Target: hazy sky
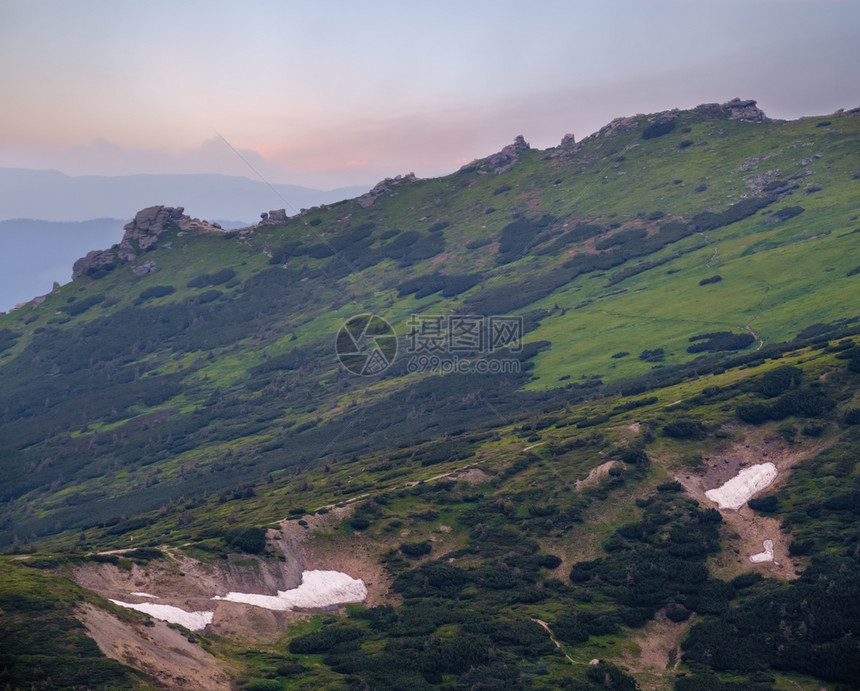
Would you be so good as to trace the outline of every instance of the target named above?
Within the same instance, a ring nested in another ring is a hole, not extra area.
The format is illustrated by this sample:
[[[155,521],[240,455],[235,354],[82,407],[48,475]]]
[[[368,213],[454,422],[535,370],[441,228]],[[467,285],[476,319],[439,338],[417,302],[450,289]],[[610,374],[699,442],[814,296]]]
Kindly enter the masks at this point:
[[[0,0],[0,166],[55,168],[72,175],[197,172],[254,175],[217,134],[221,134],[271,181],[330,188],[348,184],[372,184],[384,177],[413,171],[421,177],[449,173],[470,160],[495,152],[521,133],[538,148],[556,145],[568,131],[582,138],[615,117],[740,97],[755,98],[770,117],[791,118],[860,106],[860,3],[855,0],[588,0],[286,1],[228,2],[224,1]]]

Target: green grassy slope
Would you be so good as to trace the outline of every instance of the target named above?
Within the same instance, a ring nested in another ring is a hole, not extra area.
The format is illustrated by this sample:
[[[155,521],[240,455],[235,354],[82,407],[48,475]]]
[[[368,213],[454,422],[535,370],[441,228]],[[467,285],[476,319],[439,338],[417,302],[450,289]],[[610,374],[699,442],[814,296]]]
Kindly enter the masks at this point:
[[[528,315],[529,374],[489,385],[474,377],[475,392],[495,397],[497,412],[506,417],[529,401],[582,395],[570,382],[619,382],[702,357],[688,351],[692,337],[715,332],[750,333],[747,350],[791,339],[815,323],[842,323],[858,316],[854,294],[858,215],[857,112],[786,122],[747,123],[729,120],[718,107],[673,113],[674,130],[647,139],[649,117],[639,116],[567,148],[521,151],[509,171],[494,175],[492,157],[444,178],[395,180],[367,209],[353,200],[309,211],[281,226],[262,226],[250,233],[207,233],[173,230],[134,262],[79,279],[48,296],[43,304],[0,317],[0,380],[4,390],[3,507],[0,535],[6,542],[82,525],[81,514],[103,521],[187,494],[232,485],[238,480],[216,460],[228,453],[257,456],[233,467],[253,481],[278,468],[385,446],[385,434],[399,440],[438,435],[455,424],[443,407],[434,423],[417,426],[402,418],[398,401],[419,379],[428,396],[456,397],[462,386],[407,372],[409,316],[464,312],[477,315]],[[375,312],[391,322],[400,337],[401,357],[381,380],[350,377],[333,358],[332,339],[343,321],[360,312]],[[348,444],[343,433],[368,414],[385,416],[392,431]],[[154,260],[159,270],[142,278],[128,270],[146,260]],[[471,424],[492,419],[482,407]]]
[[[352,684],[350,675],[385,688],[392,659],[407,659],[400,685],[508,683],[525,677],[534,688],[587,688],[605,678],[630,689],[624,667],[646,688],[718,688],[736,672],[747,684],[785,684],[852,683],[850,628],[797,643],[811,655],[769,656],[743,619],[732,624],[758,652],[744,665],[712,657],[709,647],[731,605],[757,614],[770,588],[785,600],[789,627],[798,593],[853,586],[852,541],[840,542],[845,523],[815,514],[823,486],[849,497],[857,472],[843,457],[822,457],[809,476],[798,473],[779,516],[799,537],[798,570],[815,561],[809,582],[727,585],[724,562],[732,535],[672,482],[685,468],[697,473],[711,451],[761,436],[828,450],[855,449],[856,378],[849,340],[858,330],[860,214],[860,111],[794,121],[737,122],[722,107],[619,120],[578,144],[490,157],[443,178],[388,180],[372,205],[351,199],[247,232],[212,233],[168,228],[152,251],[83,276],[44,299],[0,319],[0,545],[15,551],[39,549],[81,553],[136,543],[181,545],[206,559],[229,550],[228,526],[263,525],[338,503],[355,502],[354,516],[322,538],[343,547],[359,537],[376,542],[401,610],[364,612],[331,624],[361,643],[293,651],[293,674],[278,675],[283,686]],[[456,353],[470,363],[513,367],[504,374],[416,372],[409,339],[413,315],[521,316],[523,347]],[[381,375],[360,378],[339,366],[334,337],[346,319],[366,311],[388,319],[398,336],[400,355]],[[639,661],[642,627],[663,626],[662,612],[694,612],[702,626],[665,672]],[[803,386],[769,403],[748,383],[784,364],[803,368]],[[639,562],[655,564],[639,600],[616,577]],[[272,677],[269,663],[224,641],[224,654]],[[483,485],[438,477],[470,466],[486,472]],[[575,484],[609,459],[620,463],[593,488]],[[416,559],[400,546],[404,529],[411,545],[431,544],[431,555]],[[547,622],[574,662],[571,667],[534,618]],[[680,441],[665,429],[678,420],[691,436]],[[595,656],[613,664],[593,670],[577,666]],[[269,651],[287,657],[295,632]],[[130,269],[153,261],[158,270],[139,278]]]

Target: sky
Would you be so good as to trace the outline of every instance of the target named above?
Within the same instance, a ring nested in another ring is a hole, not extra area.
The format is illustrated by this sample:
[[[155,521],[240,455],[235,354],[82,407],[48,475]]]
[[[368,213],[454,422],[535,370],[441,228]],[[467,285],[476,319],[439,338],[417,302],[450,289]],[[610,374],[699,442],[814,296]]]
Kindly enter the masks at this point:
[[[227,1],[0,0],[0,167],[56,169],[69,175],[214,172],[324,189],[365,184],[412,171],[422,178],[450,173],[469,161],[496,152],[521,133],[536,148],[556,146],[567,132],[581,139],[616,117],[751,97],[772,117],[793,118],[860,106],[860,3],[855,0],[410,0],[323,0]]]

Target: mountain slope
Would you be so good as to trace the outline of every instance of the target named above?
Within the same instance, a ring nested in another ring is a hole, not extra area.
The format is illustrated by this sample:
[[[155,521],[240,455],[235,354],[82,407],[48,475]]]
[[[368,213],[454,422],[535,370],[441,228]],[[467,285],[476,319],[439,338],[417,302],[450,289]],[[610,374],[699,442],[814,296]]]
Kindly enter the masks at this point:
[[[326,622],[318,618],[271,646],[272,657],[291,657],[296,684],[347,685],[352,675],[374,686],[527,682],[536,688],[587,688],[605,678],[632,689],[624,666],[644,688],[723,688],[711,672],[737,671],[756,685],[755,671],[784,670],[795,683],[853,683],[851,627],[797,644],[814,655],[769,656],[759,640],[755,660],[715,659],[710,649],[731,602],[756,613],[771,589],[791,608],[804,589],[853,588],[852,542],[839,542],[847,521],[803,512],[807,506],[851,493],[857,469],[843,459],[855,446],[858,231],[858,111],[790,122],[769,121],[750,101],[616,120],[591,138],[540,152],[521,140],[444,178],[419,180],[410,175],[384,181],[361,197],[287,217],[274,213],[254,228],[224,232],[163,207],[140,212],[121,243],[79,265],[79,277],[38,304],[0,317],[0,384],[2,390],[0,539],[18,551],[28,543],[69,553],[169,544],[168,563],[238,561],[235,527],[270,527],[269,552],[305,525],[318,531],[298,558],[309,568],[330,568],[351,554],[377,605],[294,645]],[[791,540],[746,507],[737,515],[712,509],[702,492],[730,479],[746,446],[774,455],[788,497],[777,512],[799,537],[791,568],[783,565]],[[731,581],[754,568],[731,551],[752,557],[762,534],[774,542],[780,564],[765,563],[766,583]],[[275,672],[264,658],[226,644],[225,652],[262,674]],[[349,319],[369,312],[386,320],[397,337],[396,357],[383,322]],[[347,370],[374,365],[380,373],[360,377]],[[579,667],[596,656],[612,664]],[[699,675],[690,687],[676,673]]]

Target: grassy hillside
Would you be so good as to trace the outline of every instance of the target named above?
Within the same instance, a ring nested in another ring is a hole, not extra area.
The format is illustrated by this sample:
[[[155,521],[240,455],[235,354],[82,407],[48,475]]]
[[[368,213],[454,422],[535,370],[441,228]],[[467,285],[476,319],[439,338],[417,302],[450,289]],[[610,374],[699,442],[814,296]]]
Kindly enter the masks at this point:
[[[204,563],[235,560],[237,527],[308,531],[318,561],[357,551],[381,585],[375,601],[340,618],[314,617],[253,648],[215,634],[207,643],[244,670],[238,678],[248,688],[472,686],[543,688],[813,688],[858,682],[851,609],[807,612],[798,603],[856,587],[856,536],[851,531],[856,483],[857,283],[860,234],[860,111],[794,121],[738,122],[729,107],[703,106],[694,110],[621,119],[581,142],[538,152],[520,142],[442,179],[389,179],[367,195],[243,231],[207,232],[170,225],[147,251],[132,242],[135,257],[98,266],[37,304],[0,317],[0,540],[11,552],[51,552],[62,569],[86,562],[89,552],[162,544]],[[718,513],[702,493],[757,450],[779,459],[779,498],[739,514]],[[388,320],[397,336],[398,356],[379,375],[358,377],[337,362],[343,322],[368,312]],[[763,532],[791,554],[791,562],[753,568],[746,557]],[[791,644],[774,650],[754,625],[767,601],[784,602],[768,636],[788,628]],[[523,329],[510,343],[477,342],[470,325],[489,329],[491,316]],[[713,652],[729,626],[741,648]],[[438,375],[456,360],[470,369]],[[9,561],[10,575],[29,567]],[[272,532],[267,559],[277,559]]]

